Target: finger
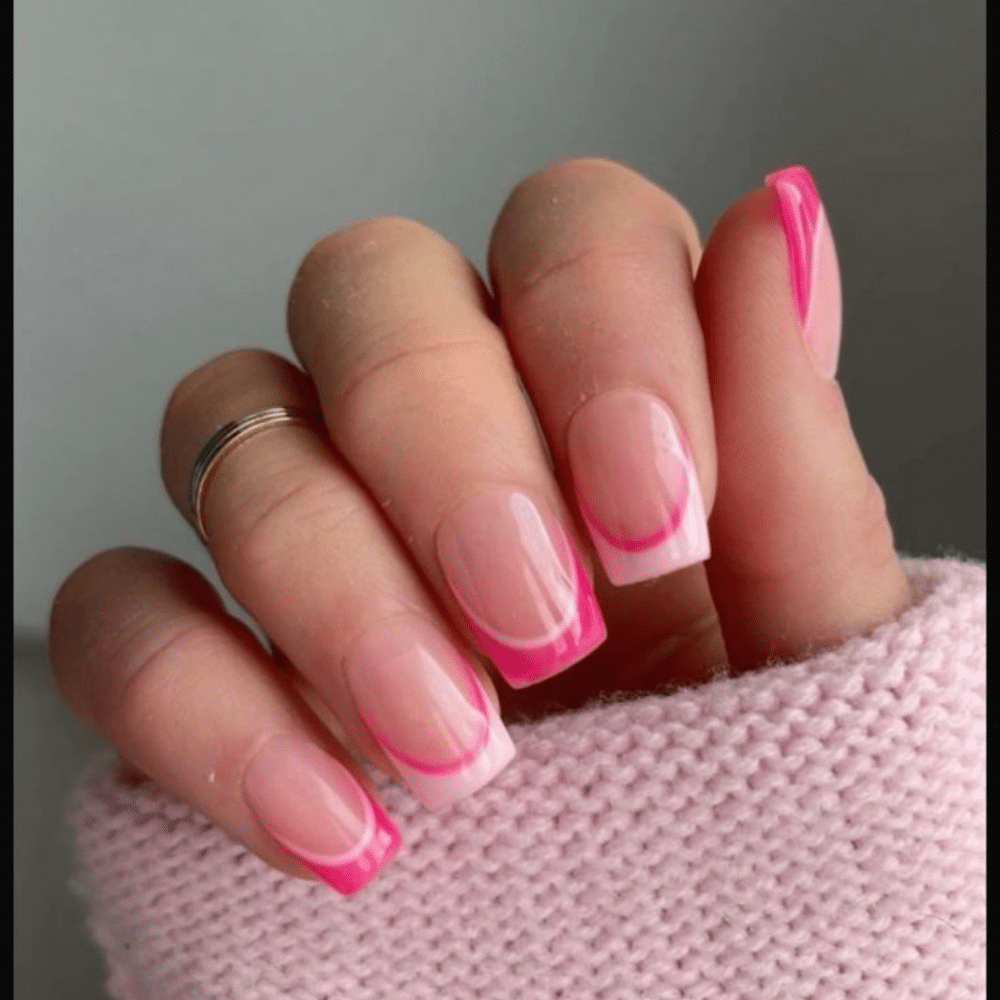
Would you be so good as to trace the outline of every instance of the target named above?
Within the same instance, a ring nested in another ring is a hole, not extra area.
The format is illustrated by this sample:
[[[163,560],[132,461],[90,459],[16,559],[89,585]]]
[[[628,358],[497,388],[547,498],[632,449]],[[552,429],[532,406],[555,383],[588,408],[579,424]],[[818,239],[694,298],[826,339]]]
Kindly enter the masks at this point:
[[[384,519],[315,427],[283,424],[250,436],[220,455],[205,486],[201,508],[209,549],[227,588],[291,662],[357,747],[390,774],[403,780],[428,808],[441,809],[489,782],[513,757],[514,748],[495,710],[492,684],[460,649]],[[168,405],[163,428],[163,473],[170,495],[187,515],[188,480],[198,449],[228,422],[279,404],[316,412],[312,388],[301,372],[284,359],[263,351],[236,351],[216,359],[183,380]]]
[[[52,607],[51,654],[55,678],[73,710],[100,729],[133,766],[176,794],[273,865],[301,877],[307,868],[344,894],[356,892],[390,861],[401,843],[400,835],[341,747],[316,723],[246,628],[225,613],[211,586],[188,566],[148,550],[124,549],[103,553],[81,566],[62,586]]]
[[[766,186],[737,201],[720,220],[708,243],[696,281],[697,303],[706,336],[719,460],[718,490],[711,522],[714,550],[708,573],[733,667],[744,668],[858,634],[896,614],[909,600],[908,584],[896,554],[881,492],[869,473],[853,433],[835,374],[841,334],[840,280],[832,234],[813,182],[803,168],[791,168],[770,177]]]
[[[688,214],[670,195],[620,165],[600,160],[572,160],[544,169],[521,183],[506,202],[494,229],[488,258],[504,330],[547,437],[560,483],[577,508],[609,580],[617,585],[656,580],[640,589],[608,596],[606,613],[623,634],[645,633],[644,642],[670,643],[656,654],[657,669],[672,679],[696,680],[720,663],[723,653],[705,575],[699,565],[710,554],[706,516],[715,492],[714,434],[702,335],[694,304],[692,269],[699,252],[698,236]]]
[[[490,267],[504,328],[560,470],[573,486],[579,508],[610,581],[620,585],[650,579],[705,560],[709,550],[703,495],[712,498],[715,476],[713,431],[702,336],[693,300],[692,260],[699,244],[689,216],[672,197],[626,168],[599,159],[563,162],[533,175],[517,187],[501,211],[490,247]]]
[[[382,218],[327,237],[310,252],[299,269],[288,301],[290,341],[316,385],[328,430],[338,450],[375,499],[454,622],[495,664],[511,685],[524,686],[555,674],[583,658],[605,639],[606,630],[564,506],[500,332],[489,318],[490,303],[478,278],[466,260],[441,237],[415,222]]]

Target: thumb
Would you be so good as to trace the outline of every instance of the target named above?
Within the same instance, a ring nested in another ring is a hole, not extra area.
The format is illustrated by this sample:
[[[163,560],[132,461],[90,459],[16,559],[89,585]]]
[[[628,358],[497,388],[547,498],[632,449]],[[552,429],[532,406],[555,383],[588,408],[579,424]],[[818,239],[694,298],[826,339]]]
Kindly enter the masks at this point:
[[[710,525],[714,554],[706,568],[732,668],[745,670],[773,658],[788,658],[863,632],[897,614],[910,602],[909,585],[894,547],[882,492],[870,475],[850,425],[843,397],[835,378],[841,335],[840,279],[833,238],[814,183],[803,167],[791,167],[770,176],[765,186],[740,199],[722,217],[709,240],[696,279],[697,305],[705,333],[718,451],[718,487]]]

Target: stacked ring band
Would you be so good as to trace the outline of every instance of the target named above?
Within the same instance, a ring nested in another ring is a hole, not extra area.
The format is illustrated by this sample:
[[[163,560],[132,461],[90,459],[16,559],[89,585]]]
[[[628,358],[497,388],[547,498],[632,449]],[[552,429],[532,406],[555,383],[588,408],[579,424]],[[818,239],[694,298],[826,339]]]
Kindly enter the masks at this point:
[[[259,432],[279,425],[292,424],[315,427],[318,421],[315,414],[304,407],[278,406],[256,412],[227,423],[212,436],[199,453],[194,463],[189,483],[188,500],[189,509],[197,530],[203,541],[208,542],[202,514],[202,503],[207,486],[212,473],[224,455],[237,445]]]

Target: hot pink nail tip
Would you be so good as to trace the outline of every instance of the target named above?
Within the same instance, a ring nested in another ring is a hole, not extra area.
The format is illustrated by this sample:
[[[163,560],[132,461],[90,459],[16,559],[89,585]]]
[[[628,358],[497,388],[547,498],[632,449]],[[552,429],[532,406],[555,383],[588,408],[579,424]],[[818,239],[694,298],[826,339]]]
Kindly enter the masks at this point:
[[[470,624],[483,650],[512,687],[519,688],[541,681],[562,671],[590,654],[607,639],[607,630],[593,588],[579,559],[574,551],[572,558],[577,599],[575,616],[566,628],[555,638],[531,647],[519,646],[515,648],[499,641],[479,626],[473,617],[469,616]]]
[[[822,233],[822,203],[815,184],[809,172],[803,166],[791,166],[767,175],[764,182],[774,189],[778,197],[782,223],[788,248],[793,294],[798,319],[803,327],[808,326],[814,294],[819,244]]]
[[[329,857],[307,854],[286,844],[287,849],[299,859],[305,866],[337,891],[345,895],[352,895],[364,887],[394,857],[402,843],[402,838],[398,830],[378,803],[365,794],[364,798],[366,817],[364,834],[355,848],[336,856]]]

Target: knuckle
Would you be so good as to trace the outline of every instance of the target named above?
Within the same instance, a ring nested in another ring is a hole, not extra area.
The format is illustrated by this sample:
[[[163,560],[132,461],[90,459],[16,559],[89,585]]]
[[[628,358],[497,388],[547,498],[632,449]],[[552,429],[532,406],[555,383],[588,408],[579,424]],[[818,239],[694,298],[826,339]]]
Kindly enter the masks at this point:
[[[243,414],[232,410],[238,403],[246,413],[256,409],[264,397],[269,400],[265,405],[311,399],[311,390],[303,373],[284,358],[267,350],[256,348],[239,348],[221,354],[204,363],[181,379],[171,394],[164,409],[160,430],[160,469],[162,482],[175,505],[186,515],[188,478],[199,450],[224,421]]]
[[[130,551],[118,549],[100,552],[79,565],[66,577],[57,590],[50,607],[48,637],[49,668],[58,689],[71,709],[79,715],[88,716],[87,700],[83,681],[87,671],[83,669],[99,636],[95,634],[92,596],[110,572],[116,572],[122,554]]]
[[[128,586],[133,579],[136,567],[159,555],[137,547],[123,546],[98,552],[76,567],[63,581],[52,601],[49,620],[49,634],[52,669],[60,677],[75,659],[86,658],[93,640],[104,631],[96,631],[108,618],[101,597],[121,586]]]
[[[170,717],[171,707],[179,702],[190,679],[192,666],[211,657],[217,638],[207,622],[194,620],[162,632],[133,637],[132,649],[125,655],[131,666],[119,677],[119,682],[102,688],[93,699],[94,716],[98,727],[124,746],[141,746],[160,726],[161,721]]]
[[[209,397],[216,397],[230,382],[239,387],[251,372],[257,377],[270,372],[286,377],[291,366],[287,360],[267,350],[258,348],[239,348],[225,352],[210,359],[188,373],[178,382],[167,401],[162,422],[162,433],[165,437],[174,426],[185,421],[194,409],[200,409]]]
[[[431,243],[436,244],[445,242],[437,232],[423,223],[408,217],[391,215],[371,218],[325,235],[310,249],[300,266],[299,271],[322,264],[340,261],[378,252],[387,253],[404,253]]]
[[[505,346],[499,338],[477,337],[469,334],[445,337],[420,323],[395,327],[377,355],[358,363],[350,376],[343,379],[331,403],[331,422],[335,440],[350,448],[374,432],[376,437],[415,417],[433,419],[438,423],[447,419],[447,401],[461,407],[465,392],[464,383],[456,379],[456,373],[464,373],[469,380],[478,375],[503,371],[509,364]]]
[[[372,311],[373,292],[385,297],[397,276],[413,270],[416,262],[445,258],[453,264],[464,258],[445,238],[423,223],[406,217],[389,216],[370,219],[324,236],[306,255],[297,269],[289,293],[287,305],[288,332],[293,348],[300,357],[309,358],[325,338],[332,326],[342,326],[359,312]]]
[[[219,598],[209,583],[190,566],[164,554],[141,548],[124,546],[99,552],[78,566],[61,585],[53,599],[49,627],[49,665],[56,685],[73,712],[101,727],[102,708],[155,646],[193,621],[203,622],[220,609]]]
[[[393,216],[371,219],[327,236],[314,246],[299,267],[289,293],[287,327],[293,349],[307,370],[321,383],[324,405],[333,421],[342,400],[368,372],[410,352],[432,349],[445,337],[444,331],[450,326],[475,328],[479,337],[484,331],[477,318],[486,316],[488,296],[480,278],[463,254],[436,231],[413,219]]]
[[[513,195],[523,197],[532,195],[539,191],[547,193],[554,187],[566,187],[584,183],[591,185],[603,185],[621,183],[624,179],[630,181],[642,178],[629,168],[614,160],[602,157],[585,156],[564,158],[547,165],[527,176],[514,188]]]
[[[619,256],[628,251],[650,253],[649,237],[655,237],[661,247],[664,239],[686,250],[693,263],[700,254],[700,242],[693,216],[677,198],[622,164],[602,158],[574,158],[551,164],[525,178],[513,190],[499,213],[491,239],[490,254],[491,268],[523,288],[538,283],[539,279],[577,260],[600,256],[604,252]]]
[[[131,561],[135,554],[145,551],[134,547],[122,546],[98,552],[74,568],[61,583],[53,600],[50,626],[53,632],[61,634],[68,608],[75,607],[81,597],[89,593],[94,583],[110,574],[115,574],[123,561]]]
[[[596,157],[583,157],[560,161],[539,172],[538,179],[543,185],[584,186],[597,200],[603,196],[617,210],[623,197],[642,206],[652,200],[674,227],[686,235],[692,232],[697,239],[697,227],[692,215],[681,201],[671,193],[625,165],[611,159]]]
[[[258,509],[238,511],[227,520],[225,534],[218,537],[212,552],[221,572],[235,592],[260,593],[286,574],[282,571],[292,551],[308,551],[314,538],[323,537],[325,550],[336,552],[344,545],[343,540],[356,534],[349,525],[359,514],[362,501],[329,483],[314,478],[299,480],[282,490],[277,491]]]

